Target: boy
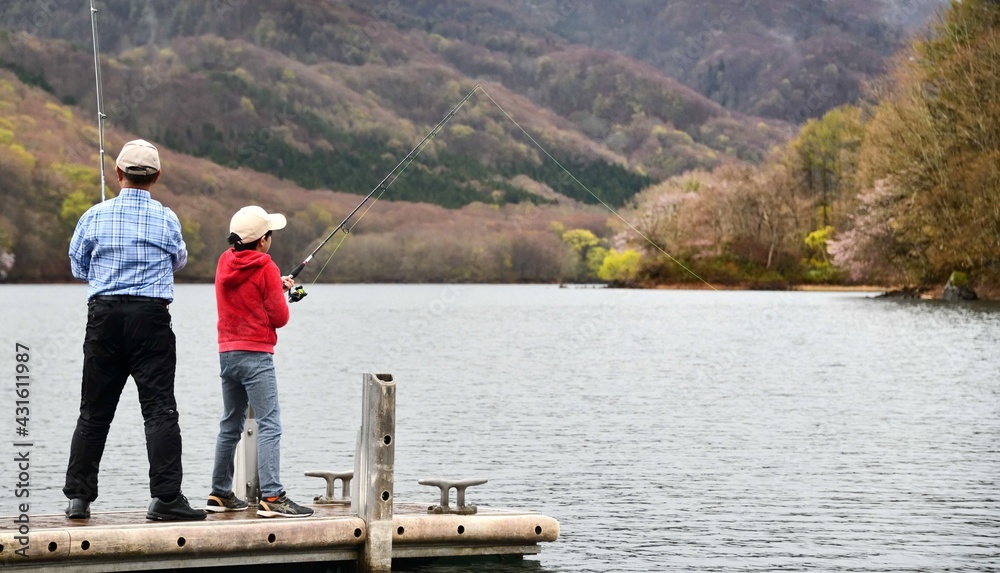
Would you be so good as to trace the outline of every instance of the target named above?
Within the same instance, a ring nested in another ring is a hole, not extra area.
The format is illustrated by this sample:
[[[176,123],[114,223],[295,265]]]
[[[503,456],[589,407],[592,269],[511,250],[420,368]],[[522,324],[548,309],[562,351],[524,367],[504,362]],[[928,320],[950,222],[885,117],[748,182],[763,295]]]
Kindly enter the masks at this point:
[[[211,491],[206,509],[215,512],[247,510],[247,502],[236,497],[232,490],[235,448],[243,432],[248,402],[253,408],[258,424],[258,469],[261,497],[257,509],[257,517],[308,517],[314,510],[299,505],[287,498],[280,482],[280,447],[281,425],[273,358],[276,330],[288,322],[289,310],[283,294],[294,286],[293,278],[281,276],[278,268],[267,253],[271,244],[272,232],[286,227],[286,218],[280,214],[269,214],[260,206],[248,206],[239,210],[231,219],[229,243],[234,247],[224,252],[219,260],[215,282],[218,313],[218,329],[222,390],[224,406],[216,448]]]

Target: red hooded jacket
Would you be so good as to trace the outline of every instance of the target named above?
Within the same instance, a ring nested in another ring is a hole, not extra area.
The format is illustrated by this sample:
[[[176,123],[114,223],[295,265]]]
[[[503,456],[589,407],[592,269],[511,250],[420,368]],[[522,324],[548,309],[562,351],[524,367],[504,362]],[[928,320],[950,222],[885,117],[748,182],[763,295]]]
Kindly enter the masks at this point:
[[[224,352],[236,350],[265,352],[273,354],[277,338],[276,329],[286,325],[289,319],[289,309],[283,293],[280,271],[268,254],[252,250],[238,252],[231,248],[222,254],[218,263],[215,282],[218,316],[218,331],[219,351]]]

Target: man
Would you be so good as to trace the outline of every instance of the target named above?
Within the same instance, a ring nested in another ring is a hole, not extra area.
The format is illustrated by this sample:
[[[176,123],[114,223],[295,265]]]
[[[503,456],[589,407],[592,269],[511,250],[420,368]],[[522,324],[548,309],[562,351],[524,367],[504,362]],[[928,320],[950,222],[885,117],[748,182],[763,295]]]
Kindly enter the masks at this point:
[[[208,498],[207,509],[214,512],[241,511],[248,508],[247,502],[236,497],[232,490],[235,448],[243,432],[248,404],[253,408],[259,426],[257,452],[261,497],[257,505],[257,517],[307,517],[313,514],[313,509],[298,504],[288,498],[280,481],[280,448],[281,426],[277,384],[273,359],[278,330],[289,321],[289,307],[282,294],[295,286],[291,276],[283,277],[268,253],[272,242],[272,233],[285,227],[287,222],[282,214],[269,214],[258,205],[241,208],[231,219],[229,243],[234,246],[220,255],[216,275],[216,292],[218,315],[218,334],[223,402],[212,480],[212,491]]]
[[[146,518],[157,520],[203,520],[207,512],[191,508],[182,491],[181,439],[174,390],[176,347],[167,305],[173,300],[173,273],[186,265],[187,254],[178,217],[169,209],[151,199],[150,190],[162,174],[157,148],[142,139],[126,142],[116,161],[116,174],[122,190],[117,197],[89,208],[78,222],[68,250],[74,277],[88,281],[88,320],[85,339],[80,412],[71,445],[64,492],[69,500],[65,515],[71,519],[88,519],[91,503],[98,497],[98,472],[109,430],[123,388],[130,374],[135,380],[144,421],[152,501]]]

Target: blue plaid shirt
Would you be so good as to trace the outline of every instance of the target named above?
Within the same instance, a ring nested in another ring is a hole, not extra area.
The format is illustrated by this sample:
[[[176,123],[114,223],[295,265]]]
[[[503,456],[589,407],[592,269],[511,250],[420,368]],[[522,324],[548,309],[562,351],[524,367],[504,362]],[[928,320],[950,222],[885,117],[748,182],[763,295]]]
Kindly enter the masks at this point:
[[[187,253],[178,218],[170,209],[151,199],[148,191],[125,187],[116,198],[95,205],[84,213],[77,225],[69,247],[69,256],[74,277],[89,282],[88,298],[100,295],[132,295],[173,300],[173,272],[182,269],[187,261]]]

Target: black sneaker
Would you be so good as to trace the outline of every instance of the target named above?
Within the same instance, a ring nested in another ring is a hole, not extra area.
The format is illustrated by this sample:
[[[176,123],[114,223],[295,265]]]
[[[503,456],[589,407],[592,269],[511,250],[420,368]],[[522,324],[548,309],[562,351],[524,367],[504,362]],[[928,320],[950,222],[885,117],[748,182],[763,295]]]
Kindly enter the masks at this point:
[[[170,502],[163,501],[161,498],[153,498],[147,512],[147,519],[154,520],[201,520],[206,518],[207,514],[204,510],[192,508],[187,499],[183,494],[178,494],[176,498]]]
[[[307,517],[313,514],[313,509],[299,505],[287,498],[284,492],[281,492],[276,501],[269,501],[265,498],[261,499],[257,506],[257,516],[266,518],[273,517]]]
[[[90,516],[90,509],[89,511],[90,502],[84,499],[70,499],[65,513],[67,518],[72,519],[88,519]]]
[[[208,498],[205,509],[210,512],[220,512],[243,511],[249,507],[247,502],[238,498],[232,491],[226,494],[220,494],[212,493]]]

